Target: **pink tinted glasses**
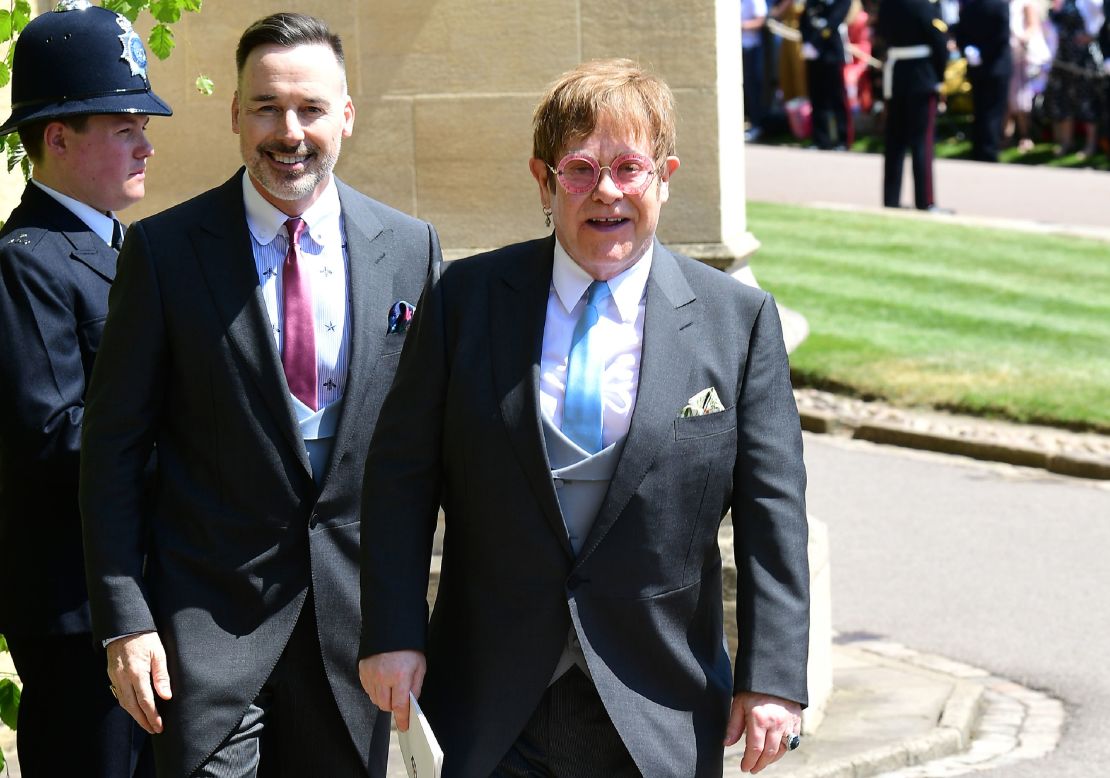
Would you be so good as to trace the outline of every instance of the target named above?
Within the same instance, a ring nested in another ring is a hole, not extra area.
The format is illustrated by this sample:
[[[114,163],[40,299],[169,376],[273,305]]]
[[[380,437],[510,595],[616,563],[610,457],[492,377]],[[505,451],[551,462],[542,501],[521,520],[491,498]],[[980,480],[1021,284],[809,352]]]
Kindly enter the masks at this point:
[[[653,161],[642,154],[630,152],[618,155],[609,165],[601,166],[598,161],[591,156],[581,152],[572,152],[564,157],[559,163],[557,168],[547,167],[557,176],[563,187],[570,194],[583,194],[591,191],[598,185],[602,170],[608,170],[613,183],[620,192],[630,195],[639,195],[646,189],[655,173]]]

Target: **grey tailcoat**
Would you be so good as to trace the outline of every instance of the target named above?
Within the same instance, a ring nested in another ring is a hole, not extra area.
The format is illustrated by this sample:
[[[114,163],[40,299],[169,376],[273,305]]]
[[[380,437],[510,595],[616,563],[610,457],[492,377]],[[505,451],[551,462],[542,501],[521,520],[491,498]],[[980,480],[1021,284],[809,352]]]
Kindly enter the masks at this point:
[[[388,310],[396,300],[415,301],[440,260],[439,242],[431,226],[379,204],[337,181],[348,246],[351,341],[348,381],[331,460],[320,487],[314,483],[260,290],[245,218],[240,171],[222,186],[131,226],[123,249],[85,415],[80,493],[94,631],[98,639],[156,628],[167,650],[173,699],[159,702],[166,731],[154,739],[160,775],[184,775],[194,770],[231,731],[276,664],[311,586],[328,681],[355,746],[369,763],[382,766],[389,726],[361,689],[357,676],[359,499],[365,454],[381,405],[392,380],[404,335],[387,333]],[[139,501],[142,468],[153,446],[158,452],[153,509],[145,514]]]
[[[641,772],[648,776],[720,776],[725,725],[733,691],[755,690],[806,703],[808,577],[801,435],[777,313],[771,296],[656,244],[646,291],[646,314],[638,398],[622,454],[601,509],[578,557],[570,549],[539,424],[538,371],[555,241],[548,237],[454,263],[427,286],[371,445],[363,498],[362,566],[363,626],[360,656],[401,649],[423,650],[429,663],[421,702],[446,751],[445,776],[487,776],[520,732],[543,696],[571,627],[575,628],[601,699]],[[724,643],[718,527],[730,508],[735,529],[740,647],[732,669]],[[447,521],[438,598],[428,622],[424,597],[436,513],[441,500]],[[692,394],[714,386],[727,410],[706,416],[677,418]]]

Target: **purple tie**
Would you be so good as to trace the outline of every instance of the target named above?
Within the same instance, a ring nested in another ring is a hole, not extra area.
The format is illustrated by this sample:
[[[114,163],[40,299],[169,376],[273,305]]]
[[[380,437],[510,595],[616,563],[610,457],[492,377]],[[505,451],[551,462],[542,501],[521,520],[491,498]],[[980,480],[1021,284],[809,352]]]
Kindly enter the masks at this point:
[[[299,240],[306,226],[301,218],[291,218],[285,224],[289,237],[289,246],[283,266],[282,278],[283,296],[283,327],[284,335],[282,360],[290,392],[313,410],[317,410],[317,360],[315,342],[315,330],[311,286],[308,273],[300,264]]]

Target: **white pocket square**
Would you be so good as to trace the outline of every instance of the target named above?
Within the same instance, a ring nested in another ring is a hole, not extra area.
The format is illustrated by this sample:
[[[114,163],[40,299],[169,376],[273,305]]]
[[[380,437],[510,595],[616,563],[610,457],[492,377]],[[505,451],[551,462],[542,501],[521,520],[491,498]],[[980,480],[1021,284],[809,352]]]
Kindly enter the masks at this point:
[[[687,405],[682,408],[679,413],[680,418],[699,416],[720,412],[725,410],[714,387],[710,387],[697,393],[689,399]]]

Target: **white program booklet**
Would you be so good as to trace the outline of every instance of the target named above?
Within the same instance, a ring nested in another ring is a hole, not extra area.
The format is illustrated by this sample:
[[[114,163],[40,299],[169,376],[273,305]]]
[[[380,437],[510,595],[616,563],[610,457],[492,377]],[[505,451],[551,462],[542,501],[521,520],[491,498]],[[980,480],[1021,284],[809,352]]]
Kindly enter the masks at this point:
[[[398,740],[409,778],[440,778],[442,770],[444,755],[426,717],[420,708],[415,697],[410,693],[409,697],[410,711],[408,732],[398,732]]]

